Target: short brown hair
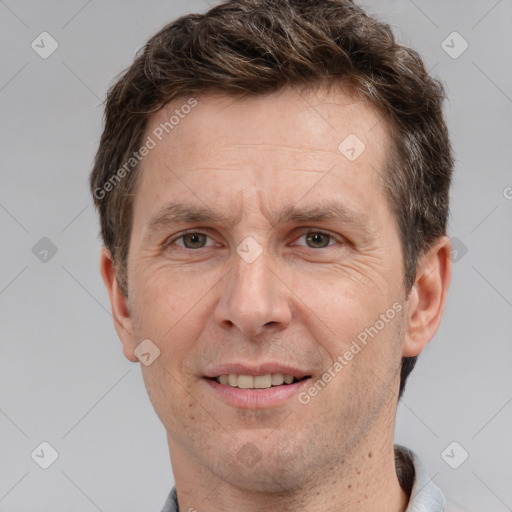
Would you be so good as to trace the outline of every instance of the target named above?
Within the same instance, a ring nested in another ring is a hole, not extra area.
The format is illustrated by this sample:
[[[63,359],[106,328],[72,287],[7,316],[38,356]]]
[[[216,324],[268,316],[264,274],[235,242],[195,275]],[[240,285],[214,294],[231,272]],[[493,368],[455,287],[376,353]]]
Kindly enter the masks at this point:
[[[108,92],[105,111],[105,124],[89,183],[99,212],[104,245],[111,251],[121,289],[127,294],[126,269],[132,222],[132,204],[140,165],[134,161],[133,168],[125,166],[142,145],[148,117],[173,100],[213,92],[239,96],[244,94],[263,95],[288,87],[308,90],[324,86],[345,85],[376,108],[389,125],[393,143],[388,153],[388,165],[383,177],[383,185],[399,226],[405,267],[404,286],[408,293],[415,280],[418,257],[438,238],[446,233],[450,185],[453,161],[447,128],[443,118],[442,105],[445,96],[442,84],[428,74],[418,53],[397,43],[390,26],[371,17],[349,0],[229,0],[202,14],[185,15],[166,26],[148,41],[144,49]],[[415,358],[403,358],[400,394],[415,363]],[[125,170],[120,178],[119,169]]]

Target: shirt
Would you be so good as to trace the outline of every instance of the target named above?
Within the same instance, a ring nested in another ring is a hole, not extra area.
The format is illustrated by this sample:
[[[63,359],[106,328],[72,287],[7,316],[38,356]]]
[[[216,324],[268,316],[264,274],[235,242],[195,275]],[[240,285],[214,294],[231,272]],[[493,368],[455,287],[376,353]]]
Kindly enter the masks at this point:
[[[397,444],[395,447],[395,464],[400,485],[409,496],[409,502],[406,512],[444,512],[446,503],[444,495],[438,487],[432,482],[418,456],[408,449]],[[169,495],[165,504],[161,512],[180,512],[177,500],[176,488],[174,487]]]

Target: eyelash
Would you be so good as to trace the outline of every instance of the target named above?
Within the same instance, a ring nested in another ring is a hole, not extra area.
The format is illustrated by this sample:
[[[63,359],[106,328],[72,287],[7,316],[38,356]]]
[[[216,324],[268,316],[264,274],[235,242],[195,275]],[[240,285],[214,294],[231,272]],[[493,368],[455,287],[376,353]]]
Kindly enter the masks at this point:
[[[300,245],[300,247],[304,247],[308,249],[315,249],[313,250],[325,249],[335,244],[330,242],[336,242],[341,243],[340,237],[336,237],[336,236],[328,232],[316,229],[306,228],[301,233],[299,237],[294,240],[296,241],[310,234],[319,234],[330,237],[328,246],[318,248],[310,247],[306,245]],[[187,231],[168,239],[163,243],[162,247],[165,249],[175,244],[175,242],[181,239],[182,241],[185,236],[194,234],[203,235],[210,239],[214,240],[209,234],[201,231]],[[196,251],[200,249],[204,249],[212,246],[206,246],[195,249],[188,248],[180,245],[176,245],[180,250],[189,251]]]

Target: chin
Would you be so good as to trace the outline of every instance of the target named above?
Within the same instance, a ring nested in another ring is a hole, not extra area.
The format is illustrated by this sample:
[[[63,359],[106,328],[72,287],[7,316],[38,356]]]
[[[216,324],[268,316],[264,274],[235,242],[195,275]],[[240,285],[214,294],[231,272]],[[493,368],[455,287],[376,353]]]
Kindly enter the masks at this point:
[[[275,438],[262,441],[267,436],[256,430],[256,435],[243,435],[243,441],[238,440],[227,449],[230,453],[228,457],[223,457],[222,467],[218,468],[223,479],[238,488],[257,493],[271,493],[276,494],[289,492],[294,489],[298,489],[305,484],[305,479],[311,472],[304,467],[304,463],[307,459],[306,455],[299,446],[294,443],[294,447],[286,446],[285,442],[276,432],[267,434]]]
[[[272,461],[266,461],[260,463],[257,467],[247,468],[241,468],[239,464],[233,467],[231,473],[224,478],[233,486],[245,491],[257,493],[271,493],[275,495],[283,494],[284,495],[294,490],[300,489],[303,485],[302,479],[307,472],[303,469],[299,470],[295,470],[289,467],[285,467]]]

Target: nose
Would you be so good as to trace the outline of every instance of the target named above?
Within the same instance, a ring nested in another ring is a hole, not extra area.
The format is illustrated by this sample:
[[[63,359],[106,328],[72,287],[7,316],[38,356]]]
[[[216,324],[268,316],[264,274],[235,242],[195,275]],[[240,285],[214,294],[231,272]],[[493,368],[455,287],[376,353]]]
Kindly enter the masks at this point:
[[[225,276],[220,298],[215,311],[215,319],[218,325],[225,329],[232,329],[236,328],[249,337],[254,337],[266,332],[279,331],[287,327],[292,317],[290,292],[264,254],[260,255],[255,261],[248,263],[235,253],[232,270]]]

